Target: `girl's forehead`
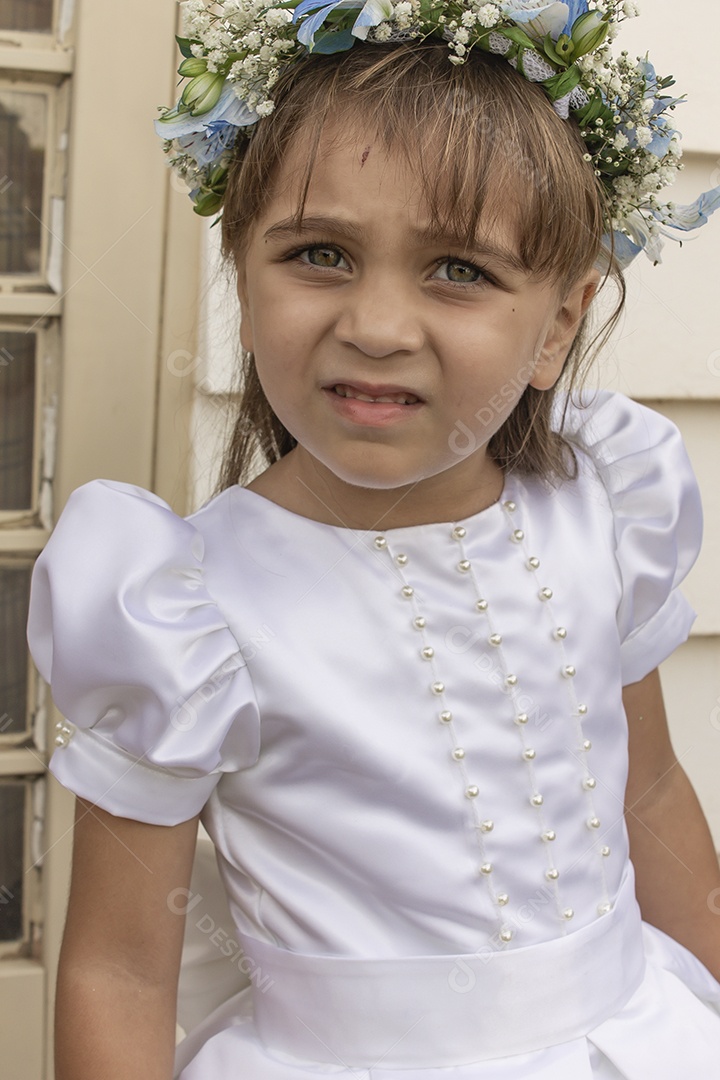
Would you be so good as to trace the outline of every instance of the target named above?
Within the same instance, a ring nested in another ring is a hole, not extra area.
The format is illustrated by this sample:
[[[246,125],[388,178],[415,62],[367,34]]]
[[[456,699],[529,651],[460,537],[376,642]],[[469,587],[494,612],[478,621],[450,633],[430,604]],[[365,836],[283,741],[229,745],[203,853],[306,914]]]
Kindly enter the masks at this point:
[[[376,131],[357,122],[325,124],[318,140],[314,140],[311,131],[299,132],[278,169],[263,215],[263,223],[276,219],[294,218],[296,224],[321,217],[371,223],[375,219],[392,217],[394,222],[405,226],[408,237],[418,244],[426,244],[443,237],[470,245],[478,233],[487,239],[492,236],[506,247],[513,247],[516,236],[516,197],[507,177],[499,178],[495,191],[484,191],[484,210],[472,231],[462,227],[449,185],[444,193],[442,172],[431,173],[431,148],[419,148],[416,155],[405,146],[388,146]]]

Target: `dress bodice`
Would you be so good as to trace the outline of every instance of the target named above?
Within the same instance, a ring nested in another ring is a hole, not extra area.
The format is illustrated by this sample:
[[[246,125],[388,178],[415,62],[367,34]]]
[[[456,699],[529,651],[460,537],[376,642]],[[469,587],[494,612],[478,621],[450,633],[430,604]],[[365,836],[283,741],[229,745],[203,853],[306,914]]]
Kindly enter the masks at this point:
[[[295,950],[325,954],[396,956],[521,947],[567,934],[603,916],[618,891],[629,852],[622,814],[628,740],[620,690],[655,667],[688,632],[693,615],[675,587],[694,558],[699,530],[696,489],[675,430],[663,418],[611,395],[574,420],[586,448],[578,453],[578,478],[559,487],[510,475],[500,502],[466,520],[363,533],[309,521],[243,488],[230,488],[184,522],[155,497],[125,485],[98,482],[77,492],[35,572],[30,632],[37,659],[69,721],[52,766],[58,777],[117,812],[169,824],[200,811],[216,846],[235,919],[242,933]],[[79,514],[95,539],[90,559],[78,556],[72,519]]]

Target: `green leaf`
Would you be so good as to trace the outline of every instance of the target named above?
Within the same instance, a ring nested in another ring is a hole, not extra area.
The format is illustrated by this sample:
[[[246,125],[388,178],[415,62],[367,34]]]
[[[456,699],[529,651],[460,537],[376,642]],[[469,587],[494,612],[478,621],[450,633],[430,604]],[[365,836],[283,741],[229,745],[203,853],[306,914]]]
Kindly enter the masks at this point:
[[[550,95],[553,100],[558,100],[574,90],[581,80],[581,73],[577,67],[573,65],[565,71],[549,78],[542,83]]]
[[[562,58],[557,52],[555,48],[555,43],[551,35],[547,33],[542,45],[542,49],[545,55],[551,62],[563,67],[566,66]]]
[[[498,28],[497,32],[501,34],[516,44],[524,48],[536,49],[537,45],[520,27],[515,26]]]
[[[191,49],[192,42],[190,39],[176,36],[176,41],[181,53],[185,58],[189,58],[193,56]]]

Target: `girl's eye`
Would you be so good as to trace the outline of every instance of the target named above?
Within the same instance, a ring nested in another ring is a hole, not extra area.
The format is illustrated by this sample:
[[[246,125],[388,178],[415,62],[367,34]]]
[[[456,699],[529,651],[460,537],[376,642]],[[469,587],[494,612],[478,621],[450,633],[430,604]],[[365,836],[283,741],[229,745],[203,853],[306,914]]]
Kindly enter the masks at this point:
[[[339,250],[333,247],[324,245],[320,245],[306,248],[297,253],[300,260],[315,266],[326,268],[340,268],[345,261]]]
[[[474,284],[486,280],[486,276],[481,269],[473,264],[453,259],[446,259],[439,265],[436,278],[458,284]]]

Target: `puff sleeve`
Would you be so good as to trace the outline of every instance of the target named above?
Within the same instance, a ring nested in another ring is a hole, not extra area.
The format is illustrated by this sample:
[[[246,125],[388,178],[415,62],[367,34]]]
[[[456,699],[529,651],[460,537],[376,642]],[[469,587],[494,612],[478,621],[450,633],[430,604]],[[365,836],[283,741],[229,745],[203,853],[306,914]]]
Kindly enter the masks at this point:
[[[640,680],[667,658],[676,647],[687,639],[696,614],[677,587],[692,567],[699,552],[702,535],[702,510],[698,486],[678,429],[667,418],[617,393],[597,392],[584,410],[578,410],[570,420],[570,434],[588,453],[606,491],[613,516],[616,558],[623,592],[617,613],[624,686]]]
[[[259,750],[259,721],[250,678],[241,650],[205,586],[202,571],[204,540],[194,526],[175,515],[160,498],[133,486],[97,480],[74,492],[35,568],[32,581],[28,633],[31,651],[40,673],[50,684],[56,705],[69,722],[49,766],[59,781],[76,793],[117,815],[170,826],[192,817],[201,810],[223,773],[253,765]]]

